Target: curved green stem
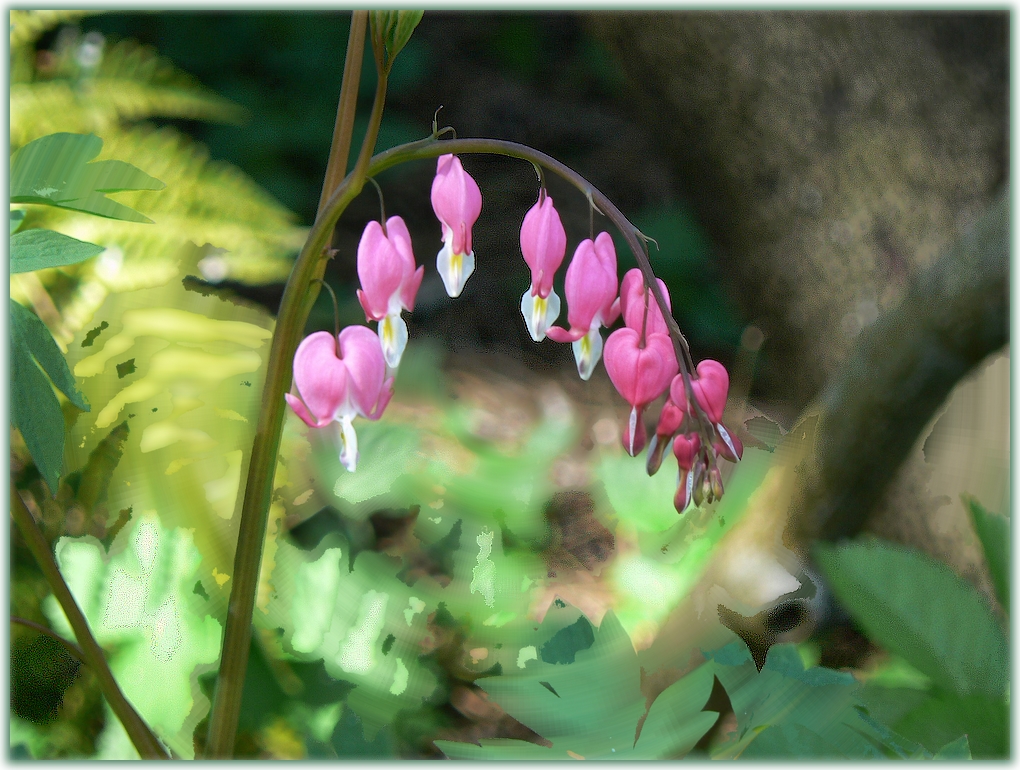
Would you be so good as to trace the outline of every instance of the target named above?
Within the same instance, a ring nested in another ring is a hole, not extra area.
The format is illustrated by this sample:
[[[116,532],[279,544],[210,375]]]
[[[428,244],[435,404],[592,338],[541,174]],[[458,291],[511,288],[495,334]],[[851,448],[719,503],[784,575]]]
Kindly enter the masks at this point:
[[[614,225],[622,234],[634,256],[645,280],[665,319],[684,381],[689,405],[693,404],[705,424],[711,424],[693,395],[690,379],[693,363],[688,343],[671,313],[650,264],[641,233],[607,197],[579,174],[551,156],[519,143],[495,139],[475,138],[454,139],[439,141],[434,135],[425,139],[393,148],[377,155],[369,165],[368,174],[374,176],[391,167],[410,160],[430,158],[449,153],[472,153],[497,154],[529,161],[539,168],[546,168],[570,183],[589,199]]]
[[[474,153],[495,154],[527,160],[562,177],[586,195],[619,230],[629,245],[666,321],[687,389],[689,402],[697,404],[691,391],[687,362],[690,358],[689,347],[666,303],[642,245],[640,232],[606,196],[573,170],[545,153],[518,143],[492,139],[438,139],[439,132],[423,140],[402,145],[371,157],[371,151],[378,133],[386,87],[385,73],[381,73],[368,131],[354,170],[342,181],[321,210],[298,257],[284,291],[271,346],[262,405],[247,476],[234,564],[233,586],[230,599],[218,683],[211,718],[207,757],[230,757],[236,731],[250,639],[253,609],[285,407],[284,395],[292,383],[292,361],[326,266],[325,250],[334,225],[351,201],[360,193],[367,179],[403,162],[433,158],[450,153]]]
[[[367,166],[378,135],[387,83],[386,74],[380,74],[372,112],[360,155],[353,171],[341,182],[317,217],[288,279],[281,302],[271,346],[262,400],[245,486],[220,665],[213,705],[210,717],[206,757],[228,758],[232,755],[239,717],[250,643],[252,618],[284,416],[285,394],[291,386],[293,357],[309,313],[318,294],[326,263],[326,250],[335,224],[343,210],[360,192],[365,182]]]
[[[142,759],[170,759],[169,755],[156,736],[123,694],[109,668],[102,650],[92,634],[87,622],[58,568],[50,547],[18,492],[12,484],[10,492],[11,514],[63,611],[77,639],[84,660],[96,676],[99,686],[112,709],[120,721]]]

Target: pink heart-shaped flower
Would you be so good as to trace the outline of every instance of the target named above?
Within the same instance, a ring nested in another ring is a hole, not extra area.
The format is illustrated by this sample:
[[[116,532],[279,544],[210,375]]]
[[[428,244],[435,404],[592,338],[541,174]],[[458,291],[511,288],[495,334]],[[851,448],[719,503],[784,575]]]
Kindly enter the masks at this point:
[[[663,393],[678,370],[677,363],[670,338],[665,334],[648,334],[644,347],[640,346],[640,333],[628,327],[624,327],[613,332],[606,341],[603,356],[607,372],[616,389],[631,405],[639,410]]]
[[[717,423],[721,420],[727,399],[729,380],[728,374],[724,366],[720,363],[709,358],[700,362],[697,366],[698,379],[692,382],[692,390],[698,403],[712,422]]]

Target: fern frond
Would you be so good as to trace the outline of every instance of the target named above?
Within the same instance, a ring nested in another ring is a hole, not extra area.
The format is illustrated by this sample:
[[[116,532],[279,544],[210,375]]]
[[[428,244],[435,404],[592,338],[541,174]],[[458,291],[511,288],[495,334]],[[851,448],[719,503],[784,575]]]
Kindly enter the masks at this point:
[[[83,96],[95,102],[98,108],[112,110],[123,120],[135,121],[151,116],[176,117],[238,124],[246,118],[247,112],[244,108],[204,87],[192,76],[178,69],[168,60],[158,55],[154,49],[131,40],[124,40],[107,47],[95,74],[88,82]]]
[[[107,294],[157,286],[166,282],[176,269],[176,255],[186,241],[224,251],[211,256],[209,279],[228,279],[254,285],[286,280],[293,258],[305,240],[307,230],[295,224],[295,217],[237,168],[209,160],[207,151],[170,128],[139,127],[110,135],[99,158],[115,158],[139,167],[168,185],[161,191],[115,193],[117,200],[148,215],[155,223],[142,225],[83,215],[50,207],[32,207],[32,225],[46,227],[107,248],[107,252],[86,263],[61,269],[60,275],[73,277],[77,282],[70,290],[54,297],[64,317],[64,330],[54,331],[59,340],[68,339],[86,323]],[[47,289],[59,279],[55,270],[40,276]]]
[[[75,23],[84,16],[98,14],[104,11],[92,9],[63,9],[59,10],[10,10],[10,45],[12,49],[33,43],[44,33],[57,25]]]
[[[100,109],[88,100],[80,98],[69,82],[61,80],[27,83],[12,83],[10,87],[10,139],[12,151],[40,137],[59,132],[84,133],[94,133],[104,138],[114,130],[117,120],[117,114]]]
[[[11,145],[16,147],[56,131],[89,132],[105,137],[120,120],[130,122],[150,117],[172,117],[230,123],[244,120],[246,113],[244,108],[214,93],[155,53],[152,49],[129,40],[115,44],[106,50],[95,74],[76,82],[65,79],[10,84]]]

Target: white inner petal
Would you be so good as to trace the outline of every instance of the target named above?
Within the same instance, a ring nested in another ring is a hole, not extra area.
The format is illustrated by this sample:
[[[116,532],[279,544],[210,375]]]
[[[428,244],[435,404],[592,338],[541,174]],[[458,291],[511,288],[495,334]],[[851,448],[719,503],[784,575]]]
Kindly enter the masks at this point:
[[[394,314],[388,314],[380,321],[377,330],[386,363],[390,369],[397,369],[408,340],[408,332],[406,324],[398,312]]]
[[[338,420],[340,427],[339,439],[340,441],[340,447],[339,458],[342,465],[350,472],[355,472],[359,456],[356,433],[353,427],[351,415],[342,415]]]
[[[521,310],[531,337],[534,341],[539,342],[545,338],[548,329],[556,320],[560,311],[560,300],[554,291],[550,291],[549,297],[543,299],[537,295],[532,295],[530,289],[522,296]]]
[[[452,298],[458,297],[461,293],[467,280],[474,271],[475,263],[473,251],[468,254],[455,254],[452,249],[452,231],[444,241],[444,245],[437,256],[437,269],[442,279],[448,295]]]
[[[582,380],[589,381],[594,369],[601,357],[603,348],[603,341],[599,329],[599,325],[595,324],[584,337],[572,343],[572,347],[579,374]]]

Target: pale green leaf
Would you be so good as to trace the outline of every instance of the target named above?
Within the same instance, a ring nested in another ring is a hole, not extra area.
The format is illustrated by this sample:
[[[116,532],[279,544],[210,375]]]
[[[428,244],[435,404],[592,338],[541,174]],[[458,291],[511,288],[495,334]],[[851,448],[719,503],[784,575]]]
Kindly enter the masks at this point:
[[[94,161],[102,149],[103,140],[92,134],[56,133],[33,141],[16,151],[11,159],[10,199],[11,203],[38,203],[91,213],[99,216],[136,222],[152,222],[147,217],[106,197],[106,193],[134,190],[161,190],[166,185],[128,163],[116,160]]]
[[[104,251],[104,247],[82,241],[47,229],[32,229],[15,233],[11,236],[10,247],[10,273],[19,273],[73,264],[90,258]]]

